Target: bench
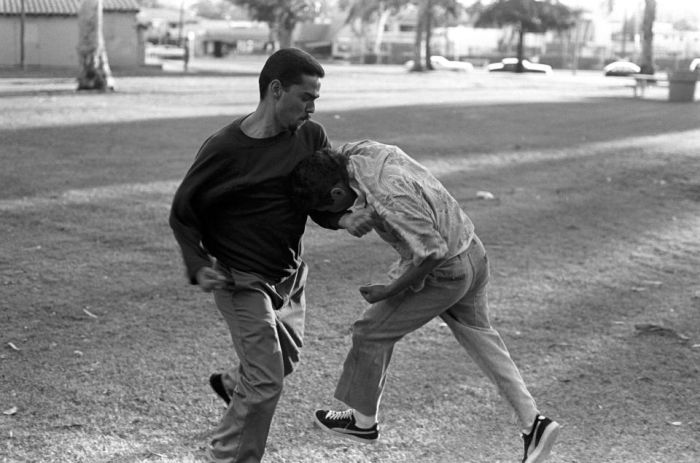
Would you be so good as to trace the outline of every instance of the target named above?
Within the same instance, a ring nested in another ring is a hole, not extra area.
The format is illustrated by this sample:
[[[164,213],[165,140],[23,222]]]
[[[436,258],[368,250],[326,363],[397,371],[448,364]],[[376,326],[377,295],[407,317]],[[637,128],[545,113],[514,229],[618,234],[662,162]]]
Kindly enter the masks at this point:
[[[658,74],[632,74],[631,77],[635,80],[634,84],[627,85],[633,89],[634,93],[634,97],[643,97],[645,92],[646,88],[652,86],[658,86],[663,87],[668,86],[668,80],[666,76],[662,76]]]

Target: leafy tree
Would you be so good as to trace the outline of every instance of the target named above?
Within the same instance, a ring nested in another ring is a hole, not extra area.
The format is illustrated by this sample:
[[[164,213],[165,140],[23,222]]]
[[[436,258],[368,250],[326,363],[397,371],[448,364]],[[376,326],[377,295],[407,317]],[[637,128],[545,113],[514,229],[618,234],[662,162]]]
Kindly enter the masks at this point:
[[[230,0],[236,5],[246,7],[254,20],[265,22],[269,25],[272,36],[271,41],[276,44],[276,48],[280,47],[285,48],[292,45],[291,37],[294,29],[297,24],[307,20],[313,19],[318,13],[319,3],[312,0]]]
[[[683,32],[691,32],[700,31],[700,21],[685,17],[678,20],[673,23],[673,26],[675,30]]]
[[[389,17],[399,11],[400,8],[408,4],[410,0],[340,0],[339,5],[342,11],[347,11],[345,24],[350,24],[354,35],[361,43],[361,58],[364,59],[365,46],[363,42],[365,37],[366,25],[376,20],[376,28],[375,37],[372,48],[372,53],[376,56],[380,56],[384,30]]]
[[[198,16],[209,19],[234,19],[240,17],[245,19],[245,15],[241,8],[234,5],[230,2],[223,0],[198,0],[192,4],[192,8]]]
[[[78,90],[96,90],[105,91],[114,89],[114,82],[109,65],[106,51],[103,30],[103,0],[82,0],[78,14],[78,20],[79,36],[77,49],[80,61],[80,72],[78,78]]]
[[[700,30],[700,21],[687,18],[682,18],[672,23],[675,30],[683,32],[694,32]]]
[[[138,4],[142,7],[147,8],[161,8],[163,7],[159,1],[157,0],[138,0]]]
[[[645,6],[642,27],[642,42],[641,73],[648,74],[654,74],[655,70],[653,62],[653,26],[656,16],[656,0],[645,0]]]
[[[502,27],[508,25],[514,27],[518,35],[517,57],[518,61],[516,72],[523,72],[524,38],[525,33],[543,33],[550,30],[562,31],[574,26],[579,12],[562,4],[557,0],[498,0],[484,7],[480,2],[475,7],[480,13],[475,25],[479,27],[491,27],[495,26]]]

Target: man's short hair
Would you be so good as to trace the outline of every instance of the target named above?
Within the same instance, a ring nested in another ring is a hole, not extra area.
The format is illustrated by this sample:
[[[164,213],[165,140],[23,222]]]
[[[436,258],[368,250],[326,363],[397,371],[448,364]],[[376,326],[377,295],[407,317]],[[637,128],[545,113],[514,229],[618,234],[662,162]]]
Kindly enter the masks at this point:
[[[298,209],[308,212],[333,203],[330,192],[338,184],[348,184],[347,159],[344,155],[330,148],[324,148],[316,152],[299,162],[290,175],[291,195],[292,201]]]
[[[308,53],[302,50],[295,48],[285,48],[277,51],[268,58],[259,75],[259,88],[261,101],[265,97],[269,84],[274,80],[279,80],[285,89],[292,85],[302,83],[302,76],[307,75],[320,77],[321,78],[325,76],[325,71],[318,61]]]

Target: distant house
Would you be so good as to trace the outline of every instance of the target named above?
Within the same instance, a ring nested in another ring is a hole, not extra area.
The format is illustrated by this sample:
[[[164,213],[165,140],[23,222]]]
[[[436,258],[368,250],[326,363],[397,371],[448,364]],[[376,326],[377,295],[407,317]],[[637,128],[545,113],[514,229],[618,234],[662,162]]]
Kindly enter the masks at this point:
[[[202,20],[200,24],[200,28],[196,33],[197,53],[222,57],[232,53],[262,53],[267,49],[270,38],[269,26],[265,23],[249,21],[234,21]]]
[[[332,47],[333,57],[352,61],[363,60],[368,63],[402,64],[413,57],[415,36],[418,19],[417,7],[410,5],[390,16],[384,27],[378,56],[374,56],[375,43],[377,36],[377,23],[365,23],[364,36],[358,35],[352,24],[345,23],[344,18],[339,28],[335,31]],[[432,43],[435,49],[436,38],[434,35]]]
[[[189,31],[198,26],[200,19],[190,10],[185,9],[159,8],[154,8],[142,7],[137,15],[138,23],[144,31],[144,37],[147,42],[155,44],[164,44],[179,45]]]
[[[78,39],[78,11],[81,4],[80,0],[24,0],[24,61],[27,66],[47,66],[76,67],[80,64],[77,51]],[[143,61],[143,45],[139,35],[136,16],[139,10],[138,0],[103,0],[103,30],[109,63],[113,67],[128,67],[141,65]],[[15,66],[21,64],[21,18],[22,0],[1,0],[0,6],[0,66]]]
[[[295,46],[305,50],[317,57],[324,58],[331,58],[333,55],[333,50],[334,40],[339,30],[342,28],[343,24],[319,23],[301,23],[295,30],[293,36],[293,42]]]

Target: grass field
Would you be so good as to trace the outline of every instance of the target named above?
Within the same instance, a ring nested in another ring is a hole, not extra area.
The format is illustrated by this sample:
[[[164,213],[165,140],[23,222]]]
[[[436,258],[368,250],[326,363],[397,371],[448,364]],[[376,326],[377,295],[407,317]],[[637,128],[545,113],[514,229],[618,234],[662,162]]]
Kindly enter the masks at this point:
[[[700,460],[700,109],[697,103],[668,103],[664,89],[651,89],[646,99],[634,99],[623,81],[586,73],[543,76],[432,73],[409,74],[399,67],[328,65],[315,118],[324,125],[334,144],[366,137],[399,145],[437,174],[473,219],[490,255],[493,277],[490,290],[493,325],[501,332],[541,409],[565,426],[550,461],[573,463],[691,463]],[[117,93],[76,95],[71,76],[0,75],[0,462],[195,462],[223,410],[207,386],[208,375],[233,361],[229,336],[211,297],[186,284],[179,254],[166,221],[171,197],[203,139],[237,115],[253,110],[257,100],[256,72],[262,62],[250,61],[218,71],[203,67],[190,74],[117,75]],[[382,407],[382,441],[371,448],[328,439],[312,426],[310,413],[316,406],[333,405],[332,394],[349,341],[349,326],[365,307],[356,287],[382,278],[394,255],[375,235],[361,239],[309,225],[305,239],[306,260],[310,267],[306,340],[301,369],[290,377],[273,423],[265,461],[273,463],[360,462],[494,463],[520,461],[521,445],[512,413],[442,324],[435,321],[398,343]],[[480,189],[494,193],[495,200],[478,200]]]

